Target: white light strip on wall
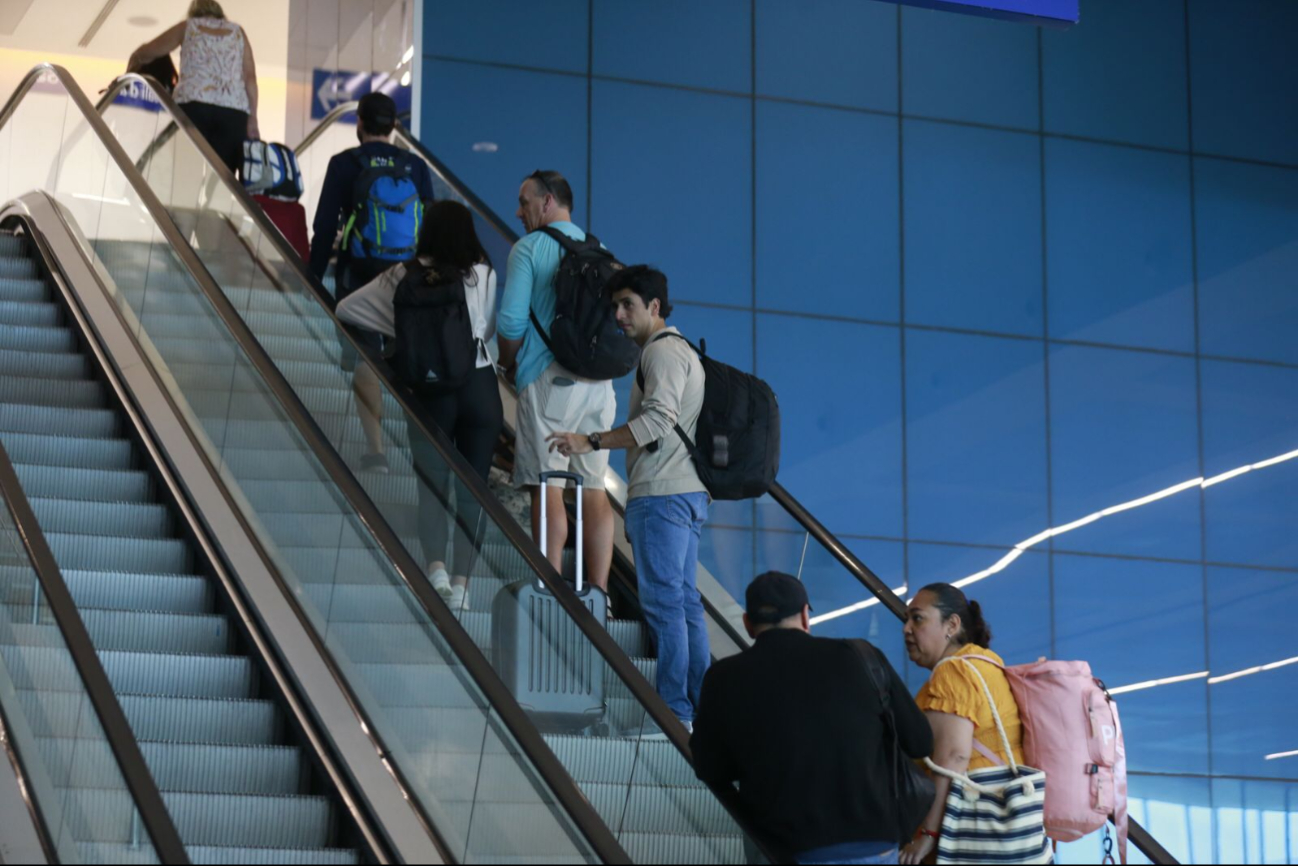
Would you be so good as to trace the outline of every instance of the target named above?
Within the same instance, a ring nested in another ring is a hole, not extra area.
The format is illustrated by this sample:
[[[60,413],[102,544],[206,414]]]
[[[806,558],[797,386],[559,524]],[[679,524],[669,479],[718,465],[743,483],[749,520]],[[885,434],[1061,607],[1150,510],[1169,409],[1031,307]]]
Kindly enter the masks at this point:
[[[1209,685],[1215,685],[1244,677],[1293,665],[1298,664],[1298,657],[1296,657],[1246,669],[1229,674],[1209,679]]]
[[[1147,681],[1108,690],[1110,695],[1119,695],[1179,683],[1209,678],[1209,671],[1195,673],[1179,676]]]
[[[1156,502],[1197,487],[1205,489],[1256,470],[1263,469],[1298,459],[1298,449],[1260,462],[1244,466],[1209,479],[1197,478],[1173,486],[1141,498],[1110,507],[1059,527],[1046,530],[1020,543],[993,566],[957,581],[952,585],[963,588],[986,579],[1005,570],[1026,551],[1052,538],[1060,536],[1096,522],[1101,519]],[[811,619],[813,625],[861,611],[879,603],[877,599],[872,599],[826,613]],[[893,591],[900,594],[905,589]]]
[[[1268,761],[1283,759],[1285,758],[1298,757],[1298,750],[1286,752],[1278,753],[1265,756],[1265,760]]]

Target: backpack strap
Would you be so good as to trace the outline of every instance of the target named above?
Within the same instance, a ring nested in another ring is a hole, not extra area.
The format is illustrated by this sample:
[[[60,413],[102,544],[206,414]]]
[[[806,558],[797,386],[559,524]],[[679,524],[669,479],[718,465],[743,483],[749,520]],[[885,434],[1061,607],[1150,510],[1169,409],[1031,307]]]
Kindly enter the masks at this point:
[[[992,716],[1006,754],[1009,768],[1018,776],[1019,766],[1015,760],[1012,748],[1005,730],[999,710],[983,675],[971,661],[975,658],[986,661],[991,661],[985,657],[963,656],[957,656],[942,660],[935,668],[949,662],[962,661],[975,676],[978,681],[991,709]]]
[[[538,231],[548,236],[560,245],[565,254],[572,253],[578,253],[592,244],[599,246],[598,238],[588,233],[584,242],[577,242],[562,232],[549,226],[542,226]],[[529,312],[531,323],[549,351],[553,354],[553,348],[550,337],[541,324],[533,308],[529,307]]]
[[[669,331],[665,331],[653,337],[645,347],[646,350],[651,345],[664,337],[675,337],[684,341],[698,356],[703,357],[703,352],[681,334]],[[697,449],[692,439],[677,423],[674,427],[676,433],[683,441],[692,457],[697,457]],[[645,387],[645,380],[642,367],[637,363],[637,383],[643,394]],[[657,440],[644,447],[646,452],[652,454],[657,453],[661,447],[661,440]],[[644,355],[642,350],[641,359],[642,363]]]

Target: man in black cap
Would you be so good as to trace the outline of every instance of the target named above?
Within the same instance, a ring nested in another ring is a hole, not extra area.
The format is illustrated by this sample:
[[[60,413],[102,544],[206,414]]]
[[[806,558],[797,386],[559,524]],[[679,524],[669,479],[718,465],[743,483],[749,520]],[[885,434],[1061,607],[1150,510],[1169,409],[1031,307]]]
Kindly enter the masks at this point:
[[[811,637],[809,600],[801,582],[787,574],[768,571],[747,588],[744,624],[755,644],[747,651],[714,664],[705,678],[691,745],[698,778],[720,788],[738,784],[740,797],[754,823],[778,849],[771,853],[801,863],[897,863],[899,824],[893,799],[893,741],[886,733],[880,695],[857,648],[847,641]],[[883,654],[867,645],[864,649],[877,655],[886,675],[899,746],[913,760],[928,756],[932,748],[932,728]]]
[[[393,265],[413,259],[424,208],[434,200],[432,173],[422,160],[390,143],[397,120],[397,106],[390,96],[379,92],[363,95],[357,110],[359,146],[335,155],[330,160],[315,215],[309,267],[317,279],[324,279],[335,245],[339,245],[335,299],[340,300],[371,282]],[[383,445],[381,425],[381,386],[367,365],[355,366],[356,354],[347,341],[342,340],[342,367],[349,371],[355,369],[353,388],[369,451],[360,459],[360,469],[387,474],[389,467]],[[381,337],[376,333],[365,332],[356,335],[361,343],[381,351]],[[338,229],[344,220],[344,233],[339,244]]]

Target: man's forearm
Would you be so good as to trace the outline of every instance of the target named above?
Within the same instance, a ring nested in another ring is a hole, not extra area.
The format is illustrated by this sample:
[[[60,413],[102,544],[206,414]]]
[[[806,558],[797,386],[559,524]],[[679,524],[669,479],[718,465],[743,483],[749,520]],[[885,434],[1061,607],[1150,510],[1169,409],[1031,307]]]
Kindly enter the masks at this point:
[[[619,450],[634,447],[637,443],[628,425],[624,425],[613,430],[602,433],[600,445],[602,450]]]
[[[509,339],[498,335],[497,339],[499,354],[499,363],[501,367],[507,370],[516,367],[518,355],[523,345],[523,339]]]

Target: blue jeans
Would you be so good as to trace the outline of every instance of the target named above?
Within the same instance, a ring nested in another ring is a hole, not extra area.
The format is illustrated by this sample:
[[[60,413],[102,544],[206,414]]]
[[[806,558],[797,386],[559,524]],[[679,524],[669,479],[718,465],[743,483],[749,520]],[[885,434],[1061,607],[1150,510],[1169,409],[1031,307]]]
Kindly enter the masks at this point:
[[[641,607],[657,652],[657,691],[673,712],[684,722],[693,722],[703,680],[711,660],[704,609],[696,583],[699,538],[708,513],[708,496],[704,493],[640,497],[629,500],[624,521],[634,552]]]

